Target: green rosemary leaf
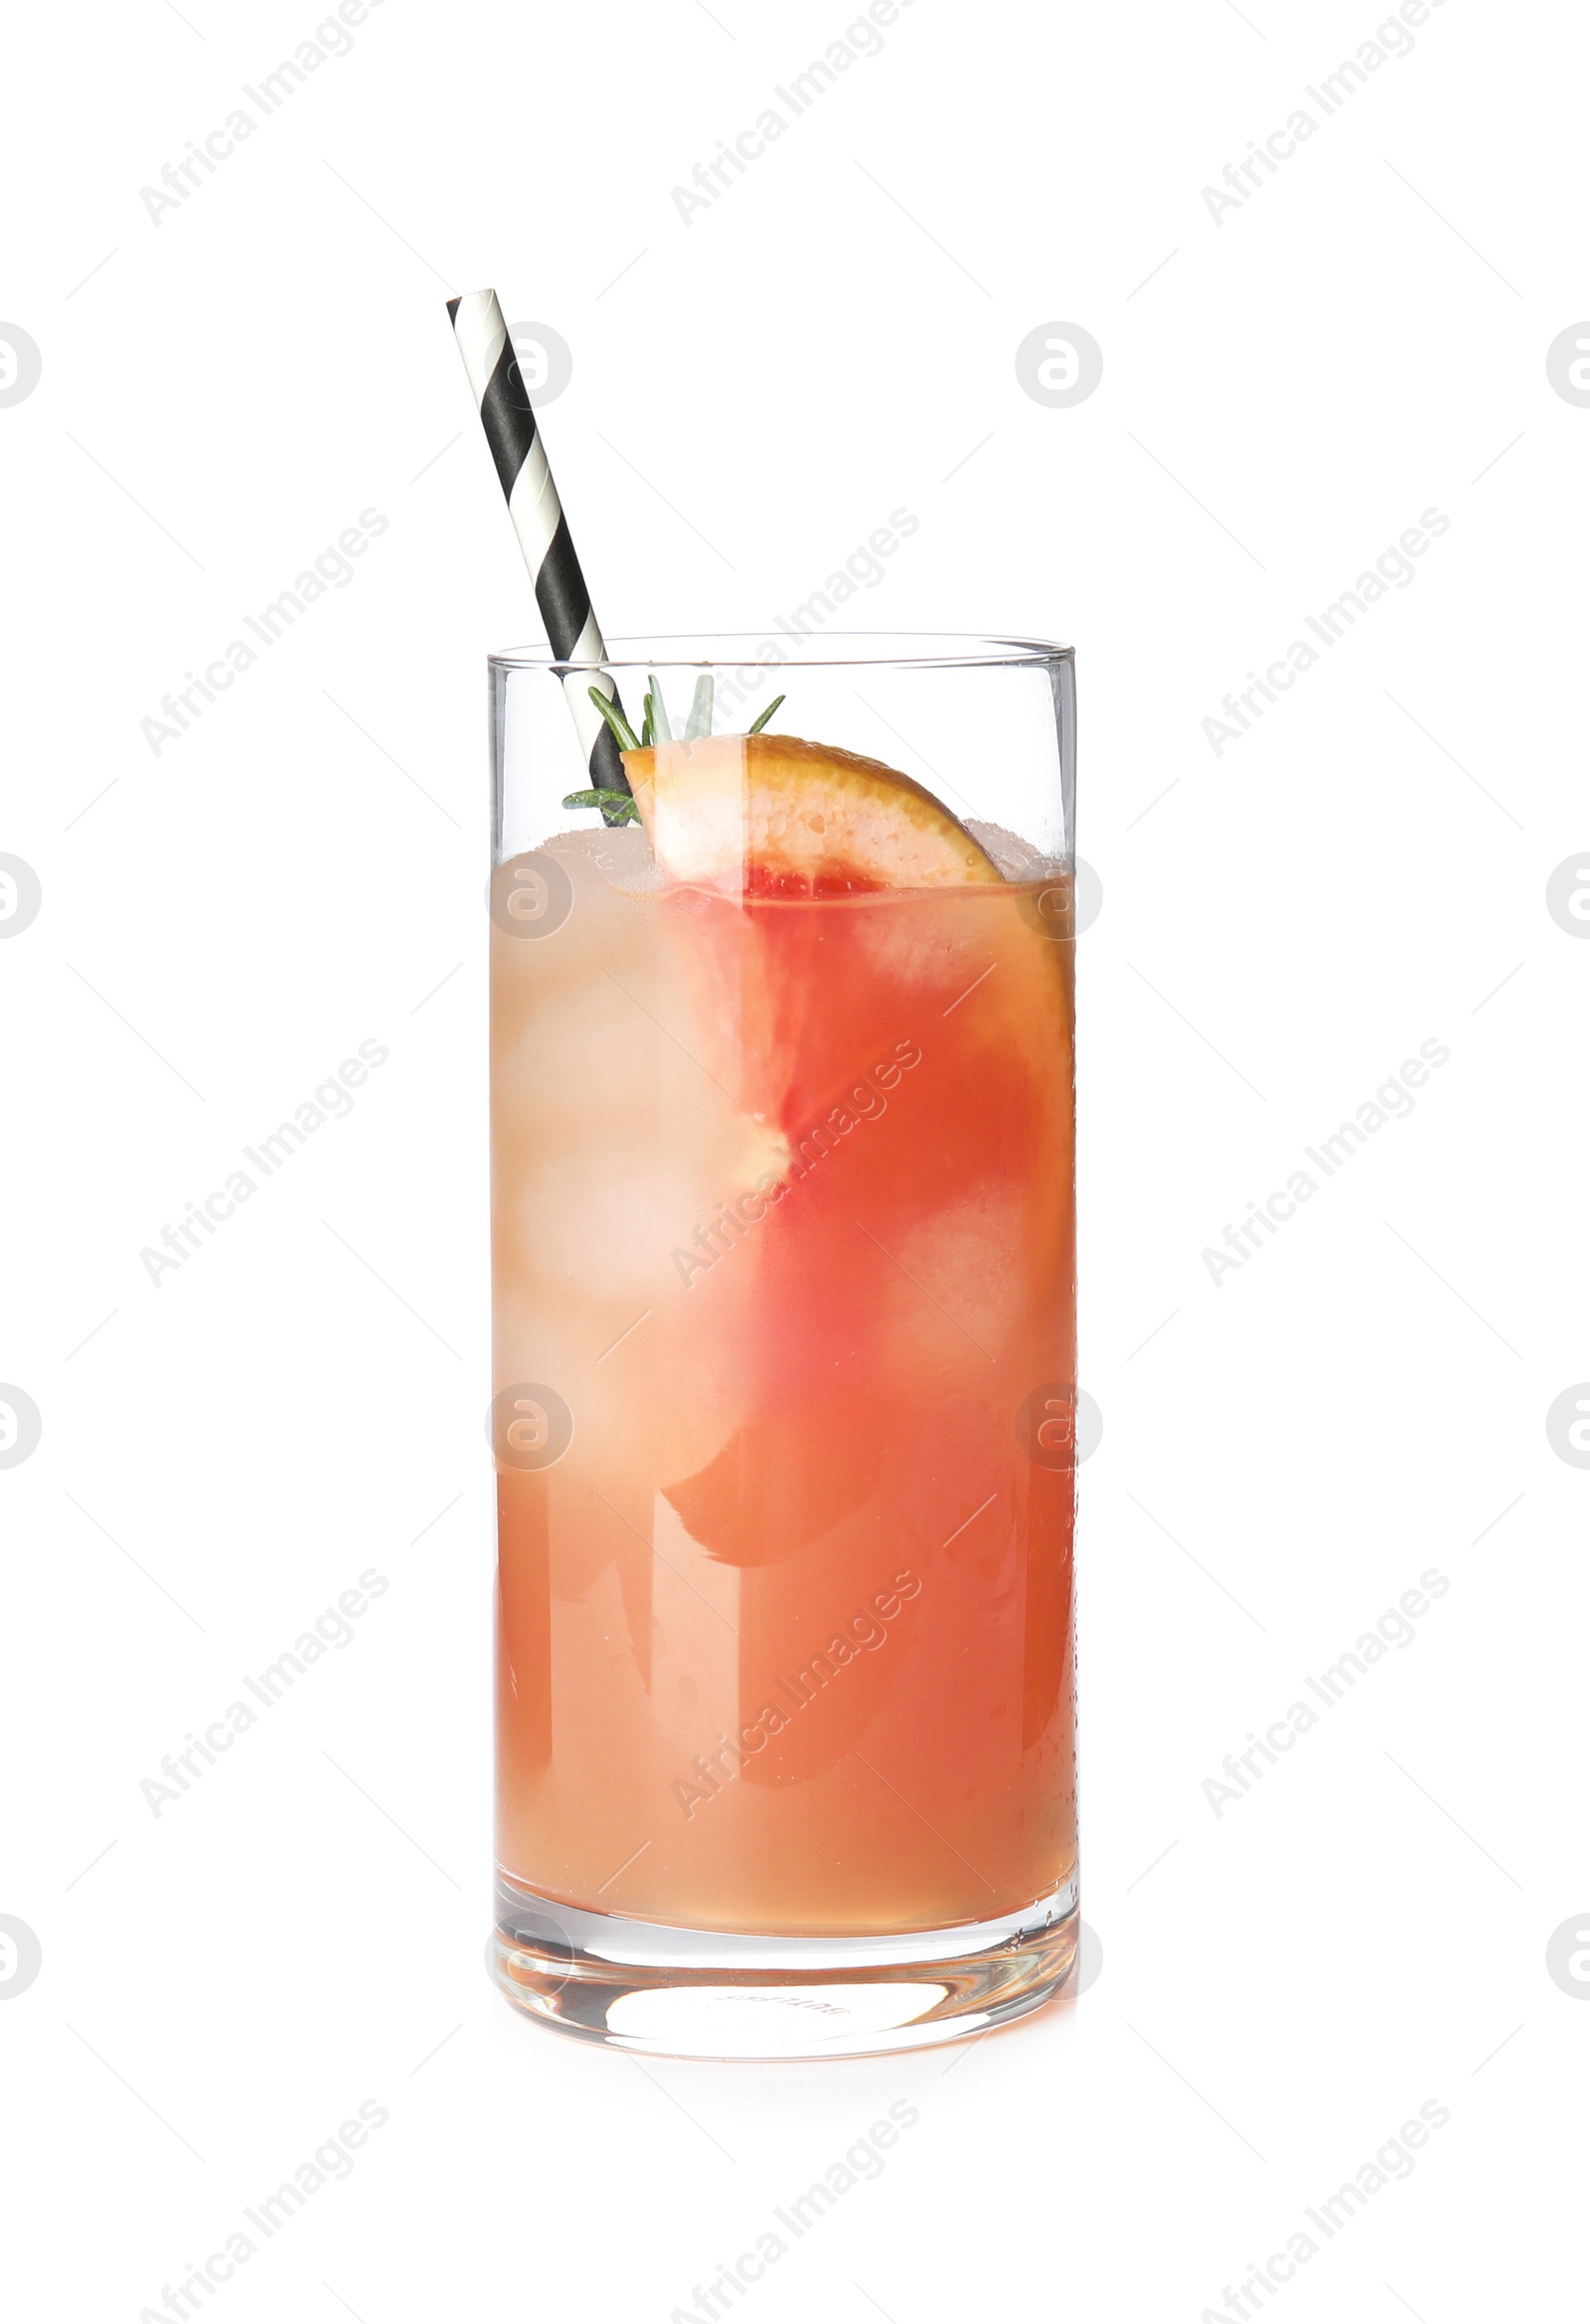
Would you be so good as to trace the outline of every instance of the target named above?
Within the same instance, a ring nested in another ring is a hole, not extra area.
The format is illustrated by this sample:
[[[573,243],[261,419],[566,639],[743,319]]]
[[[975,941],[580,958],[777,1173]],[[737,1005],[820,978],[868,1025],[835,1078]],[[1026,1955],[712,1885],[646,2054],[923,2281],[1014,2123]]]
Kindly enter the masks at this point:
[[[590,698],[623,750],[639,750],[641,744],[623,714],[606,695],[594,686],[587,690]]]
[[[583,808],[599,808],[608,824],[613,825],[638,820],[639,812],[632,795],[603,789],[587,789],[567,795],[562,802],[564,809]]]
[[[715,682],[712,674],[705,674],[698,679],[684,738],[689,740],[711,735],[713,723]]]
[[[658,740],[669,740],[673,738],[672,731],[658,679],[654,673],[649,675],[648,709],[652,722],[653,736]]]
[[[782,693],[772,700],[752,723],[747,731],[751,734],[760,733],[786,698]]]

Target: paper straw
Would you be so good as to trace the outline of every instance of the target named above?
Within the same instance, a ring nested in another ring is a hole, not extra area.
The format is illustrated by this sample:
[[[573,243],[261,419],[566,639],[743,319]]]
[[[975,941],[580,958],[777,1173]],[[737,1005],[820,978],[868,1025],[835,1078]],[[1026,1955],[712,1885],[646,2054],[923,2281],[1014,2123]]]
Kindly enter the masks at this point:
[[[620,707],[615,684],[600,667],[607,653],[497,296],[488,288],[447,302],[459,349],[556,664],[577,665],[561,672],[563,690],[593,788],[628,793],[619,745],[588,696],[593,685]]]

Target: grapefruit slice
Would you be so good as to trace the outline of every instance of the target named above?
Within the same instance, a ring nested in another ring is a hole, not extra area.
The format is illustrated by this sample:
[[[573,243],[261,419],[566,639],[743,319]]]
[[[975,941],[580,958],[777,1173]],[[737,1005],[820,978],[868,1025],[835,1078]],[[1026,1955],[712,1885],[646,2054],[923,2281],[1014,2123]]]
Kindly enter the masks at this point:
[[[973,836],[922,786],[882,762],[809,740],[766,733],[663,742],[624,754],[625,770],[665,885],[660,903],[682,1045],[747,1121],[747,1145],[765,1157],[759,1216],[742,1237],[725,1230],[724,1272],[697,1280],[661,1328],[714,1348],[718,1376],[735,1381],[741,1416],[713,1457],[659,1482],[669,1503],[708,1560],[741,1569],[741,1654],[779,1634],[781,1611],[844,1596],[827,1578],[895,1526],[886,1481],[925,1410],[953,1409],[967,1388],[955,1365],[1004,1361],[1025,1380],[1029,1299],[1019,1285],[1058,1280],[1069,1223],[1063,1191],[1069,1166],[1069,1005],[1062,953]],[[993,1275],[986,1302],[1004,1337],[982,1342],[910,1275],[900,1250],[931,1252],[939,1282]],[[749,1286],[730,1315],[725,1296],[730,1280]]]
[[[762,733],[664,742],[623,754],[626,774],[660,868],[670,881],[755,897],[797,898],[1001,881],[1001,871],[955,817],[923,786],[880,761],[793,736]]]

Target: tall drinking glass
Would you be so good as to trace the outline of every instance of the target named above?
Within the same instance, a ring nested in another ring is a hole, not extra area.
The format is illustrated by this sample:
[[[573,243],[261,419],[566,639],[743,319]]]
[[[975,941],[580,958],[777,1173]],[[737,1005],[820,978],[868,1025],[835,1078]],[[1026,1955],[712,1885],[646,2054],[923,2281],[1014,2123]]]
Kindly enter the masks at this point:
[[[625,756],[635,805],[565,806],[587,783],[556,665],[537,650],[491,657],[496,838],[491,893],[494,1375],[490,1424],[499,1501],[497,1981],[524,2011],[569,2033],[658,2054],[772,2058],[889,2051],[953,2038],[1031,2011],[1062,1985],[1077,1939],[1071,1582],[1076,1409],[1072,1075],[1074,679],[1070,649],[1023,640],[796,634],[613,641],[606,669],[645,747]]]

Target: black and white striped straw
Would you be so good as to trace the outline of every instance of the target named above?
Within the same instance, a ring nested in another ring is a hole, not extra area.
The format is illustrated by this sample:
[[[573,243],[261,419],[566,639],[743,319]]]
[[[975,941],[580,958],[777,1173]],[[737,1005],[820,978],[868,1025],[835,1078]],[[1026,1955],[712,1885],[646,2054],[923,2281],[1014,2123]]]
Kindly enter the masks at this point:
[[[617,741],[588,697],[593,685],[619,706],[615,684],[600,667],[607,653],[498,299],[489,288],[447,302],[459,349],[535,591],[556,663],[573,666],[561,673],[563,689],[593,788],[623,793],[629,790]]]

